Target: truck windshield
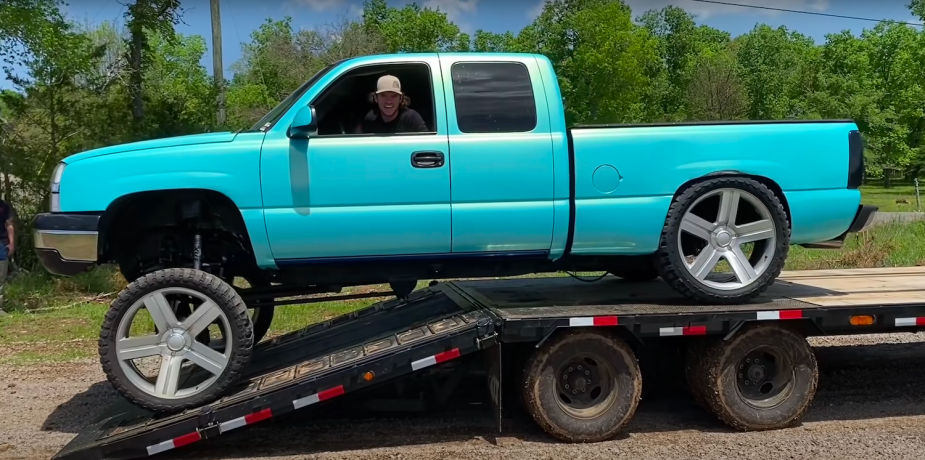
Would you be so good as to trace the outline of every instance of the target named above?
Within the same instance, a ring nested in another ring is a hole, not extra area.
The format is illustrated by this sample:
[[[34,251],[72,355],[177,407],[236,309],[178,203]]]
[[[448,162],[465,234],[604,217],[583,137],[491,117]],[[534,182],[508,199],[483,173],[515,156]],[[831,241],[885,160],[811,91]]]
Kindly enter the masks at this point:
[[[283,114],[289,110],[315,82],[325,75],[338,65],[347,59],[343,59],[327,66],[315,74],[271,110],[253,126],[248,131],[257,131],[264,132],[275,124]]]

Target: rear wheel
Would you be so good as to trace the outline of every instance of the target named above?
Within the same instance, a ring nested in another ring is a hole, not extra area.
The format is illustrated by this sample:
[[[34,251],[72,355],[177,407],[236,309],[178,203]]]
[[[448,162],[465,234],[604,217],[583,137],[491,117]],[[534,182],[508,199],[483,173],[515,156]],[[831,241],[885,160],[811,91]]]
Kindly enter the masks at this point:
[[[529,357],[524,372],[525,379],[522,389],[522,400],[533,419],[549,434],[561,440],[571,442],[594,442],[607,440],[618,434],[629,422],[634,414],[641,396],[641,374],[634,353],[624,341],[611,333],[594,331],[570,331],[557,336]]]
[[[663,279],[677,291],[690,298],[707,303],[721,304],[742,303],[759,295],[772,285],[782,269],[789,249],[790,233],[788,218],[781,202],[768,187],[752,179],[737,177],[719,177],[696,184],[682,193],[671,206],[661,238],[657,268]]]
[[[230,285],[210,274],[193,269],[167,269],[151,273],[129,284],[114,301],[104,320],[99,341],[100,360],[107,378],[118,391],[137,405],[156,412],[173,412],[199,406],[220,398],[228,387],[234,383],[248,363],[253,346],[253,329],[243,301]],[[217,339],[212,336],[214,330],[223,336]]]

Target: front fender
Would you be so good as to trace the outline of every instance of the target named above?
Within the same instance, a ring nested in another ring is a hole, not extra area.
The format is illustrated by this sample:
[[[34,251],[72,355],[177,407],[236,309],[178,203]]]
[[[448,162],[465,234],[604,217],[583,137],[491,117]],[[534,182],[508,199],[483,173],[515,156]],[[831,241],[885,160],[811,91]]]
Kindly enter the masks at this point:
[[[60,200],[61,212],[103,212],[118,198],[139,192],[182,189],[204,189],[213,190],[229,197],[242,210],[263,208],[259,178],[259,158],[263,134],[258,132],[259,136],[241,135],[232,143],[208,144],[178,148],[155,149],[86,158],[68,164],[62,176],[60,186]]]
[[[263,133],[241,133],[233,142],[127,152],[81,159],[68,164],[61,178],[60,189],[60,213],[106,212],[118,198],[138,193],[186,189],[209,190],[223,194],[233,202],[241,213],[253,247],[258,266],[269,268],[275,267],[266,237],[263,204],[259,174],[261,145],[264,137]]]

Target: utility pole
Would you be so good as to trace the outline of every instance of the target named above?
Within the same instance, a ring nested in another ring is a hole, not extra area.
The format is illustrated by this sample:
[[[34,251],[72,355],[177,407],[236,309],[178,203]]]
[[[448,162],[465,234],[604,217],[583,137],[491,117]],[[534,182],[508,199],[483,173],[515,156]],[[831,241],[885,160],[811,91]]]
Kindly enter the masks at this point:
[[[222,39],[220,9],[220,0],[210,0],[211,6],[212,39],[213,53],[213,69],[214,79],[217,91],[217,110],[216,117],[217,126],[224,126],[225,122],[225,94],[222,59]]]

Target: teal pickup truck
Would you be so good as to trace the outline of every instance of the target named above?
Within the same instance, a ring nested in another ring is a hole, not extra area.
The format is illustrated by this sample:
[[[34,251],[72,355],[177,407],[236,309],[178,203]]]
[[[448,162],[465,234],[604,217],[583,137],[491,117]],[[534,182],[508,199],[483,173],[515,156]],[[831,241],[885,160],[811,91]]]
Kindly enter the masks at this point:
[[[110,380],[133,401],[155,410],[179,410],[216,397],[238,376],[252,346],[268,331],[273,307],[264,307],[248,318],[245,304],[221,286],[238,276],[257,289],[309,287],[329,293],[347,286],[389,283],[397,296],[408,296],[419,280],[508,276],[553,271],[606,271],[632,282],[660,278],[694,303],[725,304],[745,302],[766,290],[782,270],[790,245],[838,248],[848,233],[866,228],[876,208],[861,205],[860,187],[864,171],[862,139],[854,122],[837,120],[566,126],[560,90],[552,63],[542,55],[489,53],[369,55],[337,62],[318,72],[250,129],[144,141],[78,153],[63,160],[52,176],[51,212],[35,217],[34,246],[47,271],[70,276],[101,263],[116,263],[131,284],[112,305],[100,339],[101,360]],[[381,77],[389,75],[403,107],[420,114],[417,131],[375,135],[357,132],[382,102],[373,97]],[[147,353],[184,357],[214,372],[213,380],[181,392],[167,376],[178,373],[181,359],[166,360],[157,383],[137,377],[127,359]],[[125,321],[146,306],[158,327],[158,335],[128,340]],[[214,321],[231,331],[231,340],[217,348],[203,346],[192,337]],[[189,300],[198,296],[210,308],[189,307]]]

